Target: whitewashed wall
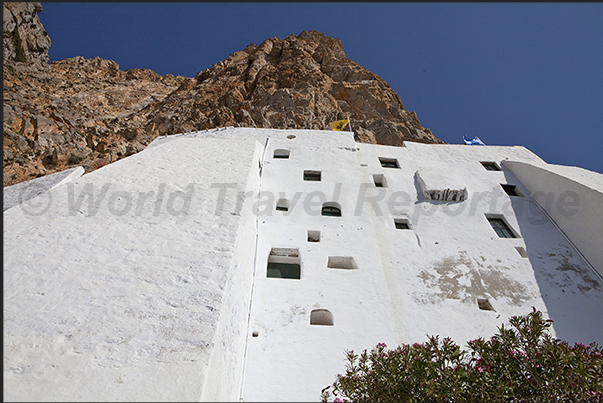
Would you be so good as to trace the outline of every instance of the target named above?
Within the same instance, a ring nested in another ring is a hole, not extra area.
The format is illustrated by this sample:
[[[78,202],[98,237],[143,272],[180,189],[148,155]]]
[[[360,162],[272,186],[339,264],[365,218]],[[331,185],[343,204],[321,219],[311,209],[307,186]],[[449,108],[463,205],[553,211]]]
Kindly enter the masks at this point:
[[[536,165],[523,162],[506,161],[504,165],[519,178],[527,187],[531,195],[569,237],[602,277],[603,275],[603,249],[601,245],[603,234],[603,175],[576,167],[566,167],[547,164],[540,164]]]
[[[272,206],[284,195],[291,204],[288,212],[275,211],[274,206],[260,220],[258,253],[251,321],[258,336],[249,338],[243,399],[247,401],[269,400],[315,401],[319,399],[320,391],[345,370],[344,350],[370,348],[382,341],[392,347],[400,343],[423,342],[428,335],[449,336],[462,345],[479,336],[489,337],[513,315],[527,314],[534,306],[555,321],[554,334],[569,341],[602,341],[603,327],[600,316],[603,306],[603,296],[600,280],[544,213],[529,198],[507,196],[500,184],[513,184],[524,196],[530,193],[509,170],[487,171],[479,161],[494,161],[500,166],[505,159],[540,162],[539,157],[522,147],[487,147],[407,143],[405,148],[354,143],[351,133],[316,132],[309,136],[298,135],[293,139],[271,137],[261,189],[274,193]],[[301,280],[266,278],[267,257],[272,247],[299,248],[302,265]],[[430,188],[453,189],[464,183],[468,196],[464,202],[444,202],[427,200],[423,195],[417,172],[426,172]],[[342,205],[342,217],[324,217],[313,213],[320,210],[320,203],[309,208],[311,192]],[[519,237],[512,239],[499,238],[486,219],[486,214],[502,215]],[[316,308],[328,309],[334,315],[334,326],[310,326],[310,312]],[[328,256],[352,256],[358,266],[357,270],[329,269],[327,265]],[[303,170],[322,171],[322,182],[303,181]],[[273,149],[291,149],[290,159],[270,159]],[[381,167],[379,157],[398,159],[399,169]],[[395,230],[394,218],[407,218],[412,230]],[[320,243],[308,243],[306,237],[308,229],[321,231]],[[487,298],[496,311],[486,311],[478,309],[477,298]],[[385,175],[387,188],[375,188],[372,175]],[[516,247],[526,248],[528,257],[522,257]]]
[[[424,341],[428,335],[450,336],[461,345],[478,336],[490,337],[511,316],[525,314],[535,307],[554,320],[554,335],[570,342],[603,342],[603,286],[599,277],[546,214],[529,196],[532,187],[511,164],[547,165],[524,147],[406,144],[404,148],[355,143],[352,132],[225,128],[158,138],[142,152],[93,172],[4,212],[4,394],[6,400],[259,401],[319,401],[320,391],[345,370],[344,351],[368,349],[383,341],[389,346]],[[266,278],[267,258],[272,247],[299,249],[302,279]],[[427,200],[422,190],[462,189],[466,197],[463,202]],[[487,214],[505,218],[518,238],[499,238],[486,219]],[[334,316],[334,326],[309,325],[312,309],[328,309]],[[354,257],[356,270],[327,268],[328,257]],[[340,203],[343,217],[321,217],[320,210],[323,201]],[[303,181],[304,170],[321,171],[321,182]],[[396,158],[400,168],[382,168],[378,157]],[[521,197],[507,196],[500,184],[516,185]],[[479,310],[476,298],[488,298],[495,311]],[[479,161],[495,161],[503,170],[487,171]],[[90,190],[99,207],[77,199]],[[386,188],[375,188],[372,175],[384,175]],[[275,211],[280,198],[289,200],[289,212]],[[320,242],[307,242],[308,230],[321,232]],[[410,230],[395,229],[394,219],[408,220]],[[291,151],[288,159],[272,158],[276,149]],[[188,199],[187,215],[178,214]],[[221,205],[218,199],[221,190],[226,191]],[[601,210],[596,201],[589,209]],[[516,248],[526,249],[525,258]]]
[[[148,149],[100,169],[33,199],[29,205],[10,208],[4,214],[4,399],[14,401],[194,401],[200,399],[212,352],[225,340],[237,355],[242,343],[239,339],[215,340],[232,312],[221,313],[225,291],[244,287],[237,278],[253,268],[240,265],[234,254],[250,255],[245,247],[237,246],[237,236],[243,234],[242,242],[250,239],[249,215],[215,214],[218,192],[211,184],[233,182],[238,190],[245,190],[257,160],[256,141],[252,138],[240,139],[235,147],[229,139],[180,138]],[[232,328],[240,332],[248,317],[236,300],[226,299],[228,310],[237,309]],[[81,206],[69,208],[88,190],[98,203],[97,211],[83,199]],[[183,208],[183,199],[176,194],[191,195],[187,214],[178,214]],[[218,370],[234,373],[233,365],[243,366],[240,362],[226,363]],[[42,206],[49,201],[48,211],[32,216],[32,208]],[[228,389],[221,389],[222,396],[232,394]],[[103,186],[107,186],[107,193],[102,197]],[[235,205],[227,200],[225,208]],[[127,200],[133,203],[127,210]],[[77,196],[70,202],[70,194]]]
[[[230,269],[224,283],[223,303],[220,309],[220,317],[214,339],[214,348],[208,365],[209,369],[200,401],[238,401],[242,382],[246,340],[250,307],[251,287],[253,280],[253,266],[257,242],[257,215],[254,208],[260,188],[260,165],[265,145],[256,141],[254,154],[245,188],[225,188],[224,204],[218,216],[238,215],[240,219],[235,241],[233,258]]]

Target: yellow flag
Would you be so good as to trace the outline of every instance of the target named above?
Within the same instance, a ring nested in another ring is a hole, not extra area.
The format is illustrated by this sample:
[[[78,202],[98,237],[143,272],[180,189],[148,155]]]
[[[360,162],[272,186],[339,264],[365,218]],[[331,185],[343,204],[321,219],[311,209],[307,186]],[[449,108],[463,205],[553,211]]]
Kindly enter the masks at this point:
[[[341,120],[333,122],[330,123],[331,130],[340,131],[349,123],[349,119],[343,119],[345,120]]]

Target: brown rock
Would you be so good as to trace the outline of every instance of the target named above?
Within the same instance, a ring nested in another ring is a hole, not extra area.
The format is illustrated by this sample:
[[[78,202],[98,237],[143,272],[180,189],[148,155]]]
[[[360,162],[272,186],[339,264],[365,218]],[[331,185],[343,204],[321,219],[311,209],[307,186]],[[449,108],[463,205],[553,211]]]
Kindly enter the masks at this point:
[[[116,62],[98,57],[87,59],[79,56],[48,64],[49,39],[37,16],[42,7],[37,3],[4,3],[4,103],[3,107],[4,145],[4,186],[80,164],[89,171],[142,150],[157,136],[228,126],[279,128],[329,129],[329,122],[349,117],[358,141],[400,146],[404,140],[432,143],[442,143],[427,129],[422,127],[414,112],[406,111],[398,96],[384,80],[346,58],[341,42],[315,31],[308,31],[282,39],[268,38],[259,45],[251,44],[191,78],[169,75],[162,76],[148,69],[121,70]]]
[[[67,148],[68,147],[64,147],[58,146],[53,148],[51,156],[52,160],[52,164],[56,166],[61,166],[65,165],[68,161],[70,154]]]
[[[127,128],[123,133],[123,137],[127,140],[135,140],[143,138],[144,134],[143,130],[139,128]]]
[[[442,141],[435,138],[428,129],[422,127],[414,114],[405,111],[400,99],[387,83],[377,76],[346,58],[341,43],[316,31],[308,31],[296,36],[291,35],[285,39],[268,38],[259,46],[251,44],[242,51],[233,53],[227,59],[196,75],[196,85],[183,87],[169,95],[163,103],[157,105],[152,119],[145,126],[148,132],[159,136],[181,131],[189,121],[198,129],[229,125],[284,128],[329,129],[329,122],[350,116],[358,140],[400,146],[404,140],[437,143]]]
[[[34,140],[35,148],[40,150],[49,149],[64,142],[62,132],[55,122],[47,117],[42,115],[37,115],[34,122],[35,134]]]
[[[39,20],[37,13],[42,12],[42,7],[41,3],[26,3],[28,2],[12,3],[3,3],[4,49],[3,54],[4,64],[22,63],[26,63],[31,66],[42,67],[49,61],[48,51],[51,41]]]

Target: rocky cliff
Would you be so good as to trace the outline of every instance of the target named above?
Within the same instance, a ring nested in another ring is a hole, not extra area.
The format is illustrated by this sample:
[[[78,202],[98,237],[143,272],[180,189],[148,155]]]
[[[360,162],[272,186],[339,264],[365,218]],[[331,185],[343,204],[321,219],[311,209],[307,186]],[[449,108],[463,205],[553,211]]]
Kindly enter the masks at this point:
[[[116,62],[99,58],[85,59],[79,56],[57,62],[48,62],[50,39],[36,15],[43,9],[39,3],[4,3],[4,102],[3,106],[4,146],[4,186],[79,165],[90,171],[141,150],[157,136],[224,126],[243,126],[273,128],[329,129],[329,122],[349,117],[358,141],[400,146],[404,140],[442,144],[428,129],[422,127],[414,112],[406,111],[398,96],[384,80],[346,58],[341,42],[315,31],[308,31],[282,39],[269,38],[259,45],[252,44],[198,74],[193,78],[159,74],[147,69],[120,70]]]
[[[48,52],[51,42],[49,37],[39,20],[37,13],[42,11],[42,7],[40,3],[3,3],[3,17],[4,37],[3,60],[5,65],[17,62],[26,63],[30,65],[41,66],[49,62]]]

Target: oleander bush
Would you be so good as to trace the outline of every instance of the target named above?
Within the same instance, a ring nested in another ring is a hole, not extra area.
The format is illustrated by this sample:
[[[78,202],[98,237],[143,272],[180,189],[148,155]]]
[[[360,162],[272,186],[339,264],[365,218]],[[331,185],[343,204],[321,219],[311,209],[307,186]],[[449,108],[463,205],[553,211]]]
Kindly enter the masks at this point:
[[[541,401],[545,402],[570,401],[603,401],[603,367],[602,348],[593,342],[588,345],[576,343],[571,347],[567,342],[551,337],[549,330],[552,321],[543,319],[541,312],[534,309],[528,315],[510,317],[509,326],[500,325],[497,333],[488,340],[481,338],[467,342],[469,350],[463,350],[448,337],[440,340],[438,336],[430,336],[426,342],[409,345],[404,344],[390,350],[381,342],[371,350],[356,354],[352,351],[346,351],[347,364],[345,375],[337,375],[336,381],[322,390],[322,401],[348,402],[400,402],[423,401],[445,402],[452,401]]]

